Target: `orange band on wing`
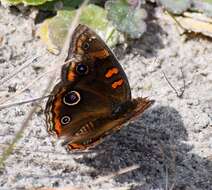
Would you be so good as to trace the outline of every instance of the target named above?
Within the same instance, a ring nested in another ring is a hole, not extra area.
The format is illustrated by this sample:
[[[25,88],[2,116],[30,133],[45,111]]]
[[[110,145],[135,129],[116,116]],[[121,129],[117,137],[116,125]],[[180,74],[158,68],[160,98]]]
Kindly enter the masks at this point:
[[[68,149],[71,150],[78,150],[76,149],[81,150],[86,149],[86,146],[82,145],[83,144],[72,143],[70,144],[68,144]]]
[[[54,117],[55,131],[58,137],[59,136],[60,136],[62,129],[61,123],[60,120],[60,114],[62,103],[62,102],[61,98],[56,98],[56,100],[54,104],[54,108],[53,111],[55,115]]]
[[[76,50],[78,54],[84,54],[84,50],[82,49],[82,45],[86,39],[86,36],[82,34],[82,36],[81,34],[77,40]]]
[[[60,137],[61,131],[61,124],[59,119],[57,117],[55,120],[55,131],[58,137],[59,135]]]
[[[104,59],[105,58],[109,56],[109,52],[106,50],[105,49],[98,51],[89,53],[90,56],[94,58]]]
[[[69,71],[68,74],[68,79],[69,81],[73,81],[74,80],[76,75],[73,71]]]
[[[116,81],[112,84],[112,88],[116,89],[116,88],[120,86],[125,82],[123,81],[125,80],[121,79],[117,81]]]
[[[54,110],[55,116],[54,122],[55,124],[55,130],[58,136],[60,135],[61,131],[61,125],[59,115],[59,111],[61,106],[61,102],[59,102],[61,101],[57,102],[56,101]]]
[[[118,69],[114,67],[114,68],[108,70],[106,74],[105,75],[106,78],[111,78],[113,75],[118,73],[120,71]]]

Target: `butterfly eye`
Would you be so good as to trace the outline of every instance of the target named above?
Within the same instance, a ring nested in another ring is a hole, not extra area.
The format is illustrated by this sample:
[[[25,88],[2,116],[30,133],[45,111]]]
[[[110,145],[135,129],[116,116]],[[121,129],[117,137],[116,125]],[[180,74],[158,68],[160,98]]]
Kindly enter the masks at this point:
[[[63,116],[61,119],[61,124],[65,125],[70,123],[71,119],[69,116]]]
[[[84,64],[79,64],[76,66],[76,70],[78,74],[83,75],[84,75],[88,73],[88,66]]]
[[[63,100],[64,104],[71,106],[75,105],[79,102],[81,98],[79,93],[76,91],[70,91],[69,93],[64,96]]]
[[[83,43],[82,47],[84,50],[88,50],[90,46],[88,42],[84,42],[86,43]]]

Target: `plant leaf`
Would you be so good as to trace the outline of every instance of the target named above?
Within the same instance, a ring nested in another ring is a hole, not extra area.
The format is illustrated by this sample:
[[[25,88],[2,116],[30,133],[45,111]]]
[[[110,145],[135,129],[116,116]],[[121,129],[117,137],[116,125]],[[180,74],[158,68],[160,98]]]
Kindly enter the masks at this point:
[[[56,16],[52,18],[45,20],[40,26],[37,33],[41,38],[47,45],[49,51],[56,54],[61,50],[65,41],[69,26],[70,22],[74,17],[76,13],[75,9],[68,8],[70,9],[58,10],[58,11]],[[103,40],[107,41],[107,44],[110,46],[116,45],[119,41],[120,37],[121,37],[119,32],[110,24],[106,17],[106,11],[102,8],[98,6],[91,4],[90,4],[84,8],[82,13],[80,17],[80,23],[88,26],[94,30],[101,36]],[[109,35],[110,39],[108,40]]]
[[[1,1],[3,5],[16,5],[22,3],[25,5],[33,5],[35,6],[43,4],[49,1],[55,1],[53,0],[0,0]]]
[[[144,21],[144,20],[147,16],[147,14],[145,10],[140,8],[140,3],[138,7],[136,7],[128,3],[128,1],[124,0],[119,0],[113,1],[115,0],[110,0],[105,3],[105,7],[108,13],[107,14],[108,19],[112,22],[114,26],[116,26],[118,30],[127,34],[132,38],[139,38],[146,30],[146,25]]]

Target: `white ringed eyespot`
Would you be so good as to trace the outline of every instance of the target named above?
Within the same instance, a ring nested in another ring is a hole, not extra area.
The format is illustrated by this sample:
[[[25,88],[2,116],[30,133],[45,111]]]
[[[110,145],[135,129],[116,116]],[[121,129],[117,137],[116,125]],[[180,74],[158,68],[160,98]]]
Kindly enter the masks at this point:
[[[70,123],[71,122],[71,118],[68,116],[63,116],[61,119],[61,124],[65,125]]]
[[[63,98],[64,105],[65,104],[69,106],[72,106],[78,104],[78,103],[81,99],[81,97],[79,93],[80,92],[75,91],[71,91],[67,93]]]

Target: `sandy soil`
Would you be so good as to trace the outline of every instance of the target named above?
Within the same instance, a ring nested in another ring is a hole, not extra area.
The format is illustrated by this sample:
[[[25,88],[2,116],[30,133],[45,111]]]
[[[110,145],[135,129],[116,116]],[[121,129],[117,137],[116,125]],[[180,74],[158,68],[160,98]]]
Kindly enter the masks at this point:
[[[7,159],[5,167],[0,174],[0,189],[27,189],[39,187],[61,187],[74,186],[91,189],[115,189],[119,187],[126,187],[126,189],[141,190],[171,189],[190,190],[208,190],[212,188],[212,93],[212,41],[196,38],[185,41],[183,36],[179,35],[178,31],[172,20],[164,20],[163,14],[159,8],[148,21],[148,30],[142,38],[131,43],[127,50],[121,47],[114,49],[129,78],[133,96],[148,96],[156,101],[155,105],[144,113],[138,120],[129,124],[120,131],[105,139],[103,143],[94,148],[92,152],[75,154],[67,153],[58,141],[48,135],[45,128],[45,119],[42,113],[45,104],[45,100],[34,115],[31,123],[25,131],[22,138],[18,143],[12,155]],[[40,55],[38,59],[30,66],[0,87],[1,97],[14,95],[15,91],[24,87],[32,80],[46,72],[51,66],[55,56],[47,52],[43,44],[32,34],[35,29],[33,20],[20,14],[12,14],[0,7],[0,79],[7,76],[25,63],[27,59]],[[12,139],[33,105],[23,105],[6,109],[0,111],[0,154]],[[10,102],[30,99],[41,96],[48,82],[48,74],[14,99]],[[178,98],[165,79],[162,72],[166,75],[179,92],[184,83],[180,67],[182,68],[185,81],[185,91],[182,98]],[[115,177],[111,177],[99,182],[95,180],[102,176],[107,176],[127,167],[137,165],[139,168]]]

